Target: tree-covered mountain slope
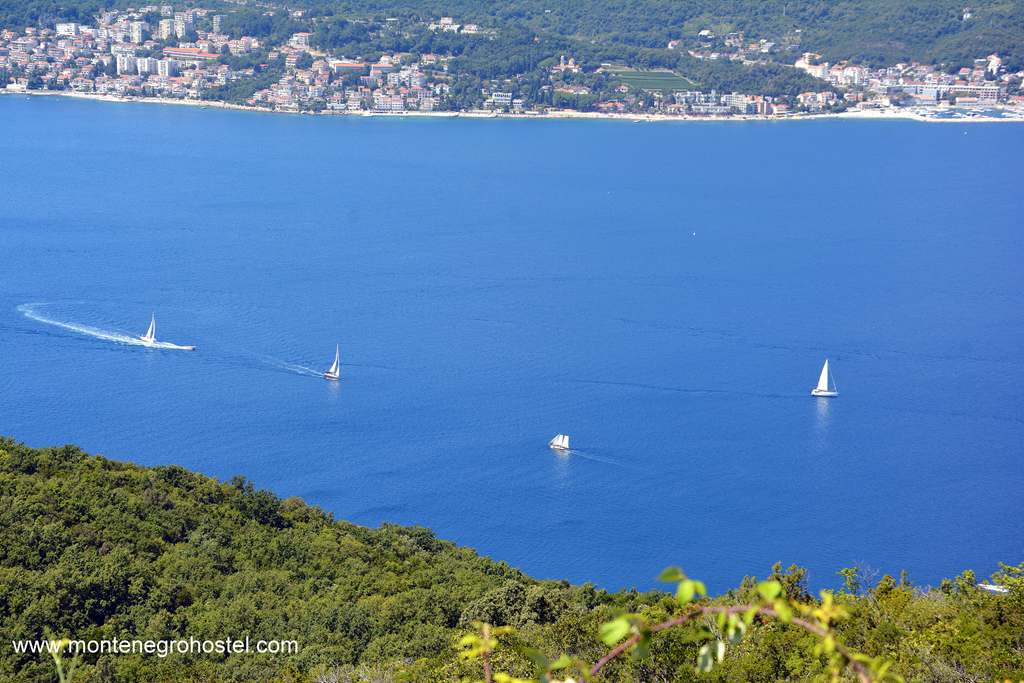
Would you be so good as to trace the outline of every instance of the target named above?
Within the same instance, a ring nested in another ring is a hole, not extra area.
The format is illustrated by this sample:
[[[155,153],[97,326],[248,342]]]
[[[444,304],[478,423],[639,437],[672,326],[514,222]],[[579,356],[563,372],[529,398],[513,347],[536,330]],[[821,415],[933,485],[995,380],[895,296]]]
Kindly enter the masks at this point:
[[[517,570],[437,538],[425,528],[385,525],[375,530],[343,522],[294,498],[281,499],[238,478],[224,483],[175,466],[147,468],[89,455],[74,447],[34,449],[0,437],[0,680],[18,682],[56,681],[54,663],[46,656],[15,652],[13,641],[53,637],[156,640],[242,638],[297,641],[298,654],[85,655],[73,681],[452,681],[481,679],[480,661],[460,657],[459,639],[481,622],[512,628],[492,657],[494,669],[525,677],[536,675],[528,647],[552,659],[563,653],[593,663],[609,650],[607,622],[626,612],[654,621],[679,613],[680,606],[670,593],[606,592],[587,585],[535,580]],[[857,571],[844,571],[845,586],[834,599],[848,615],[836,621],[835,636],[856,651],[893,661],[893,671],[912,681],[990,680],[1024,670],[1024,567],[1006,567],[993,578],[1010,591],[996,596],[978,589],[970,571],[932,590],[886,576],[868,585]],[[758,622],[709,674],[695,668],[702,636],[685,626],[655,635],[646,657],[619,657],[602,671],[601,681],[756,681],[807,680],[827,670],[827,659],[814,652],[815,637],[790,625]],[[787,598],[817,610],[801,569],[774,567],[771,576]],[[759,589],[752,578],[728,594],[698,603],[706,607],[736,605],[755,598]]]

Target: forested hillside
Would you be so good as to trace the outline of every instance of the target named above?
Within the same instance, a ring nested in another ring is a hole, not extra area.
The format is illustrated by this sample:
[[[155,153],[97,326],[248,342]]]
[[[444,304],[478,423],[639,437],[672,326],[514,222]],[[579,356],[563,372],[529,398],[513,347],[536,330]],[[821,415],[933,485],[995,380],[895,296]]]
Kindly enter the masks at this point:
[[[782,37],[799,28],[803,48],[818,51],[831,60],[856,59],[878,64],[914,59],[923,61],[950,62],[972,59],[982,51],[994,51],[1020,59],[1024,48],[1024,3],[1019,0],[983,0],[966,3],[959,0],[706,0],[636,0],[627,3],[610,0],[503,0],[485,3],[466,0],[299,0],[302,4],[322,10],[334,8],[341,12],[433,16],[450,14],[489,25],[519,24],[554,34],[653,48],[664,47],[668,41],[712,28],[717,34],[740,30],[753,37]],[[971,19],[963,20],[965,6],[971,9]]]
[[[609,51],[621,46],[664,49],[669,40],[691,38],[705,28],[720,34],[742,30],[748,37],[797,41],[802,49],[820,52],[831,61],[851,59],[875,66],[910,60],[961,65],[992,52],[1000,53],[1011,67],[1024,68],[1024,2],[1020,0],[799,0],[634,0],[626,3],[613,0],[498,0],[490,2],[471,0],[292,0],[249,4],[254,7],[306,8],[311,16],[333,16],[360,19],[394,17],[428,19],[452,14],[461,20],[505,30],[515,29],[576,40]],[[53,24],[57,20],[86,20],[103,7],[139,6],[129,0],[7,0],[0,4],[0,27]],[[246,3],[226,3],[222,0],[175,2],[176,7],[196,5],[235,8]],[[964,18],[965,7],[970,9],[969,19]]]
[[[436,538],[427,529],[390,526],[372,529],[341,522],[295,498],[281,499],[238,479],[223,483],[176,467],[145,468],[88,455],[76,448],[34,449],[0,438],[0,655],[0,681],[55,681],[53,663],[46,657],[14,653],[11,639],[43,638],[45,632],[78,638],[233,638],[294,639],[302,646],[298,655],[169,656],[119,655],[86,656],[74,681],[336,681],[359,680],[448,681],[481,679],[480,660],[459,658],[459,638],[480,622],[512,627],[490,659],[495,668],[525,677],[536,674],[527,646],[552,659],[562,652],[593,663],[615,642],[615,627],[599,626],[625,612],[656,621],[681,610],[669,593],[604,592],[591,586],[537,581],[512,568]],[[894,662],[892,670],[909,680],[936,681],[992,680],[1024,671],[1024,567],[1007,567],[994,578],[1010,589],[1004,596],[982,592],[970,571],[934,590],[921,591],[904,578],[884,577],[868,586],[856,571],[845,571],[845,589],[835,596],[835,637],[854,650]],[[788,624],[753,621],[750,631],[709,674],[696,672],[701,635],[683,626],[652,637],[648,654],[612,661],[600,681],[756,681],[807,680],[827,669],[828,657],[814,652],[815,636]],[[774,568],[770,576],[785,598],[819,611],[831,605],[831,596],[819,605],[808,593],[803,570]],[[754,599],[763,588],[750,579],[733,592],[697,605],[726,607]]]

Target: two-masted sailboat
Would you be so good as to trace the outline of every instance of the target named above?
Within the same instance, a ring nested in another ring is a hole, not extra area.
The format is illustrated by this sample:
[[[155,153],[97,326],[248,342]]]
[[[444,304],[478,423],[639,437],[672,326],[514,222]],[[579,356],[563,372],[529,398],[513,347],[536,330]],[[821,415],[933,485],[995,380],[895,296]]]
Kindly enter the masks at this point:
[[[340,345],[336,345],[336,354],[333,362],[329,369],[323,374],[324,379],[328,380],[337,381],[340,379]]]
[[[822,397],[834,397],[838,396],[838,390],[834,378],[831,373],[829,366],[829,360],[826,359],[822,368],[817,385],[811,392],[811,396]]]
[[[560,451],[565,451],[569,450],[569,439],[568,435],[562,434],[558,434],[553,438],[552,438],[548,445],[552,449]]]

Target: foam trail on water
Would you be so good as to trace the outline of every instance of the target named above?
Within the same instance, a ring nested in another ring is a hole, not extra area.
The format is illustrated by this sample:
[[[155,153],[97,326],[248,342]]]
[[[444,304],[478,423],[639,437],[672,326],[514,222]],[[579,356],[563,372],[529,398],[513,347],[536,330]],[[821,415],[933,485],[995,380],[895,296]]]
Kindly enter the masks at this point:
[[[582,451],[570,449],[567,454],[571,456],[577,456],[590,461],[621,467],[626,467],[622,463],[609,459],[598,456]]]
[[[120,344],[141,346],[152,348],[179,350],[191,350],[192,347],[178,345],[168,342],[162,342],[156,341],[151,343],[143,342],[140,338],[113,331],[105,330],[82,324],[58,320],[41,313],[36,309],[47,304],[37,303],[27,303],[18,306],[17,310],[27,318],[45,324],[50,325],[95,338]]]
[[[269,356],[260,354],[256,354],[259,362],[265,366],[278,371],[304,376],[321,378],[324,371],[297,363],[293,363]]]
[[[290,372],[306,376],[310,376],[319,378],[323,376],[323,371],[319,371],[303,365],[285,362],[280,362],[276,365],[281,368]]]

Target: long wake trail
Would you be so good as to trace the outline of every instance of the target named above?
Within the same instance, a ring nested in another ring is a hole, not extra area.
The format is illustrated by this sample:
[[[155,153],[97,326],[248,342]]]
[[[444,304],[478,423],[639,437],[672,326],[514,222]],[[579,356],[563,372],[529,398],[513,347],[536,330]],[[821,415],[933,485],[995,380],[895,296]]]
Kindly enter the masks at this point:
[[[83,324],[55,319],[39,311],[38,308],[46,305],[39,303],[26,303],[18,306],[16,310],[29,319],[34,321],[68,330],[80,334],[103,340],[126,345],[144,346],[150,348],[173,349],[183,349],[184,347],[168,342],[161,342],[145,343],[140,339],[120,332],[102,329]]]
[[[323,371],[299,364],[267,358],[264,362],[280,370],[304,376],[321,378],[323,375]]]
[[[131,335],[113,330],[107,330],[84,324],[55,318],[40,310],[49,304],[42,303],[26,303],[18,306],[16,310],[28,319],[47,325],[57,327],[78,334],[113,343],[151,348],[178,350],[187,348],[168,342],[160,342],[146,343]],[[282,372],[308,377],[322,378],[323,370],[259,354],[245,355],[219,354],[219,355],[244,365],[251,365],[254,359],[267,368]]]

